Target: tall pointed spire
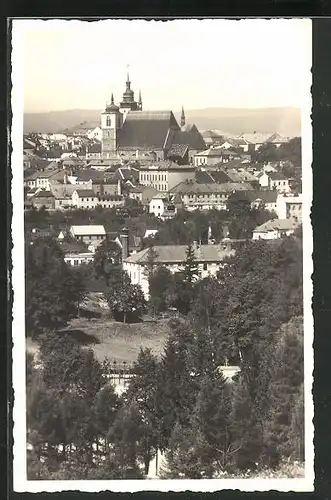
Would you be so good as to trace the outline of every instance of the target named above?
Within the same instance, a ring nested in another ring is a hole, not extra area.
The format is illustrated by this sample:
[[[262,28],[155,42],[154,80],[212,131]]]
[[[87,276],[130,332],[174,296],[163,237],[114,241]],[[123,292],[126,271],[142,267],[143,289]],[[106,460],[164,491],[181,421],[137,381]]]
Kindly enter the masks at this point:
[[[126,85],[127,89],[130,89],[130,83],[131,85],[129,74],[129,65],[127,65],[127,76]]]
[[[112,92],[111,97],[111,104],[114,105],[114,97]]]
[[[181,121],[180,123],[181,127],[184,127],[186,122],[186,120],[183,106],[182,105]]]

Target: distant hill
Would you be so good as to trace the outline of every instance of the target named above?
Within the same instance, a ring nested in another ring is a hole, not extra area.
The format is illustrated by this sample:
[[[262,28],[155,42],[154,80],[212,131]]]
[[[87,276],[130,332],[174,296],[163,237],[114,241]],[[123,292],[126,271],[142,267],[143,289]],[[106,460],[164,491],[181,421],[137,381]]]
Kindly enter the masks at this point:
[[[185,110],[187,123],[195,123],[200,130],[214,129],[218,129],[232,135],[238,135],[242,133],[263,132],[277,132],[283,135],[291,137],[301,135],[301,116],[299,108],[281,107],[283,108],[261,108],[257,109],[229,108],[212,108],[193,110]],[[98,125],[100,121],[100,110],[92,110],[74,109],[76,110],[54,111],[43,113],[24,113],[24,132],[39,132],[48,133],[63,132],[74,127],[78,128],[83,127],[92,128]],[[179,121],[180,118],[180,110],[174,114]]]

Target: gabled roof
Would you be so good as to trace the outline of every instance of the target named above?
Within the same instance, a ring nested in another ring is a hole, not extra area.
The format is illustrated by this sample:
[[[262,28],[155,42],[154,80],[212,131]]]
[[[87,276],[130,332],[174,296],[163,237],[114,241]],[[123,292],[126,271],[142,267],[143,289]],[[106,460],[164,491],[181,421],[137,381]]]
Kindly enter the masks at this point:
[[[246,140],[248,143],[255,144],[262,144],[266,142],[270,142],[267,140],[274,135],[270,133],[266,133],[254,132],[255,133],[247,134],[245,133],[240,135],[238,138]]]
[[[287,176],[280,172],[268,172],[267,174],[270,179],[273,180],[288,180]]]
[[[70,229],[73,234],[77,236],[102,235],[106,235],[106,233],[105,229],[103,225],[72,225]]]
[[[132,111],[127,114],[123,127],[118,132],[118,147],[124,149],[126,148],[163,149],[167,134],[169,129],[174,128],[179,130],[178,124],[172,112],[173,111]]]
[[[93,192],[97,195],[101,195],[100,194],[102,191],[103,195],[117,195],[118,193],[118,188],[117,184],[93,184],[92,187]]]
[[[195,175],[195,179],[198,184],[202,184],[225,183],[230,181],[229,177],[224,171],[220,170],[198,170]]]
[[[254,229],[254,232],[267,232],[276,230],[283,231],[294,229],[295,229],[299,226],[299,222],[294,219],[272,219],[259,226]]]
[[[75,190],[80,198],[86,197],[90,197],[95,198],[96,196],[96,195],[92,189],[80,189],[78,188]]]
[[[71,198],[73,193],[73,192],[77,190],[77,185],[67,184],[53,184],[53,182],[50,186],[50,189],[56,199],[58,199]]]
[[[183,245],[165,245],[163,246],[154,246],[153,248],[156,253],[155,261],[160,264],[175,263],[184,263],[186,256],[187,246]],[[217,245],[201,245],[199,248],[195,249],[196,262],[220,262],[234,254],[234,250],[226,250]],[[124,259],[125,262],[145,265],[148,261],[149,247]]]
[[[273,190],[267,190],[265,191],[240,191],[236,192],[235,197],[238,199],[244,199],[253,202],[260,200],[264,203],[276,203],[278,194],[277,191]]]
[[[173,139],[173,143],[179,144],[183,144],[188,145],[190,149],[195,150],[203,150],[207,147],[201,134],[195,125],[196,124],[187,125],[180,130],[176,131],[175,135]]]
[[[176,156],[177,157],[184,158],[184,157],[188,150],[189,146],[186,144],[172,144],[167,156],[170,157]]]
[[[225,193],[231,193],[235,191],[244,190],[252,190],[252,188],[249,184],[243,183],[235,183],[231,182],[220,184],[215,183],[201,184],[194,182],[183,182],[172,188],[171,192],[181,194],[202,194]]]
[[[74,175],[74,177],[76,177],[78,182],[83,182],[91,180],[94,181],[102,181],[104,178],[104,173],[94,169],[85,169],[77,171]]]
[[[41,190],[40,190],[33,196],[34,200],[36,198],[54,198],[54,197],[51,191]]]

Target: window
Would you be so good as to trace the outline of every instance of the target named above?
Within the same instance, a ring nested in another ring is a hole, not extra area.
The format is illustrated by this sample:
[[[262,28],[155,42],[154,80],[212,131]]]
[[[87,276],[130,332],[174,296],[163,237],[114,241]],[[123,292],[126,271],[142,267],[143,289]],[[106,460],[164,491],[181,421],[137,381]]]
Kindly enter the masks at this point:
[[[78,265],[79,263],[79,262],[76,258],[74,261],[74,266]]]
[[[107,116],[106,122],[106,126],[109,127],[111,126],[111,121],[110,116]]]
[[[208,264],[207,263],[203,263],[203,269],[205,272],[208,268]]]

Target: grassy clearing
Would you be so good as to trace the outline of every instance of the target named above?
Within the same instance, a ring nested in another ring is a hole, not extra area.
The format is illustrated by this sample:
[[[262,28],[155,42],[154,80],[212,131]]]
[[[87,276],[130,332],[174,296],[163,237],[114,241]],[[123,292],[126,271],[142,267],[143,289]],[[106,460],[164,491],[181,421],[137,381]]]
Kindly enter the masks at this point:
[[[136,360],[141,347],[150,349],[157,357],[163,350],[164,344],[170,331],[167,320],[148,321],[147,320],[140,323],[128,324],[117,322],[109,317],[108,310],[102,298],[98,296],[92,296],[81,310],[80,317],[73,320],[63,332],[65,332],[76,339],[83,346],[92,348],[98,360],[102,362],[106,356],[111,361],[131,363]],[[39,349],[38,342],[31,340],[29,337],[26,342],[26,349],[36,355]]]
[[[85,344],[90,346],[94,351],[97,358],[101,361],[106,357],[111,361],[131,363],[136,360],[141,348],[150,348],[155,355],[159,355],[163,349],[165,341],[169,333],[168,321],[160,320],[156,322],[146,322],[131,324],[124,324],[113,320],[104,315],[100,318],[94,318],[90,319],[82,318],[78,318],[72,321],[69,329],[74,335],[84,337],[86,340]]]

